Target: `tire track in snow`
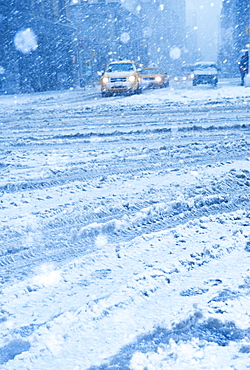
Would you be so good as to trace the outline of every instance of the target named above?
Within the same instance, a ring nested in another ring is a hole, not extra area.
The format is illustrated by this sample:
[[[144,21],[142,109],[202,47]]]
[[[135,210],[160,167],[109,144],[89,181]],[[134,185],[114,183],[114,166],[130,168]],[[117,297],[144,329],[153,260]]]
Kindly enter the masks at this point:
[[[3,148],[5,152],[2,164],[4,186],[0,186],[2,211],[12,208],[16,209],[16,216],[10,220],[22,220],[23,205],[21,199],[26,197],[29,205],[35,199],[39,200],[37,208],[27,210],[38,220],[33,230],[29,230],[29,226],[12,225],[5,219],[1,243],[1,262],[6,281],[12,276],[21,276],[33,265],[45,260],[50,260],[59,263],[85,253],[90,253],[96,250],[96,235],[107,234],[109,239],[113,243],[131,239],[143,233],[156,231],[186,222],[193,218],[218,212],[228,212],[248,205],[249,174],[237,172],[235,176],[229,173],[227,179],[208,177],[205,182],[202,177],[197,180],[196,185],[182,186],[179,181],[185,174],[211,168],[220,170],[229,163],[240,159],[245,160],[249,154],[249,124],[237,125],[240,116],[246,122],[250,115],[246,107],[222,107],[213,108],[213,115],[207,107],[193,108],[161,106],[161,112],[155,107],[135,107],[132,114],[130,107],[119,108],[108,105],[108,111],[98,109],[82,110],[71,109],[64,112],[62,107],[52,110],[46,108],[37,116],[37,109],[19,108],[16,112],[18,120],[8,126],[3,125]],[[41,163],[37,172],[45,171],[46,176],[41,178],[32,173],[35,168],[24,162],[32,154],[36,158],[38,152]],[[179,176],[171,187],[161,186],[161,181],[166,174]],[[53,203],[55,191],[63,197],[67,196],[67,201],[60,198],[51,209],[49,203]],[[165,209],[152,210],[165,201]],[[15,204],[10,204],[11,195],[15,195]],[[181,195],[184,200],[178,203],[174,200]],[[116,186],[116,194],[112,194],[108,191]],[[111,115],[120,109],[120,117]],[[187,111],[193,115],[191,119],[187,118]],[[61,153],[68,153],[69,157],[65,158]],[[124,183],[122,192],[117,190]],[[29,136],[35,130],[36,136]],[[85,201],[85,207],[78,206]],[[90,197],[89,193],[95,193],[94,197]],[[118,123],[122,129],[115,128]],[[196,206],[189,206],[193,201]],[[146,207],[151,207],[147,214]],[[51,155],[48,161],[48,150]],[[141,184],[138,189],[135,184]],[[16,131],[9,132],[15,127]],[[24,180],[20,180],[21,173]],[[24,149],[26,154],[22,155]]]
[[[234,188],[234,195],[231,194],[223,195],[217,193],[211,194],[209,188],[207,194],[197,195],[186,199],[182,198],[176,201],[173,200],[168,202],[154,203],[145,208],[141,208],[146,204],[139,204],[135,207],[131,206],[131,211],[129,214],[129,206],[116,207],[115,213],[109,210],[108,215],[104,213],[107,210],[101,211],[99,215],[87,213],[84,218],[80,218],[79,222],[67,216],[63,217],[56,215],[54,220],[47,219],[43,220],[40,232],[41,234],[36,242],[36,231],[34,231],[31,247],[27,249],[26,238],[26,234],[24,230],[23,249],[15,250],[16,243],[20,242],[20,235],[16,238],[8,239],[8,248],[4,254],[4,247],[0,259],[0,264],[5,277],[5,281],[15,276],[15,273],[20,274],[22,268],[27,271],[32,265],[40,263],[44,260],[50,260],[56,263],[63,263],[65,260],[74,258],[80,255],[96,251],[98,248],[96,241],[99,236],[104,236],[108,239],[109,243],[116,244],[130,240],[142,234],[160,231],[166,229],[185,223],[193,219],[218,213],[235,211],[240,207],[249,207],[250,200],[245,195],[245,189],[242,190],[242,183],[238,184],[238,192],[236,183],[233,179],[243,178],[248,183],[250,174],[244,175],[244,171],[241,175],[237,172],[233,175],[229,174],[230,181],[224,189],[224,194],[232,187]],[[220,187],[223,182],[219,181]],[[248,189],[250,185],[246,185]],[[119,250],[117,254],[119,257]]]

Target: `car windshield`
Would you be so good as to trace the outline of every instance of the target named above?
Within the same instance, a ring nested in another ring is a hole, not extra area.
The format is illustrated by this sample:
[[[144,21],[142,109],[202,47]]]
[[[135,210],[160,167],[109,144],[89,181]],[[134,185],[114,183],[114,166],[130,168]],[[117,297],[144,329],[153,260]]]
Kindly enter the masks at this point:
[[[212,68],[216,68],[216,65],[214,64],[204,64],[200,63],[202,64],[196,64],[195,68],[198,69],[202,69],[204,70]]]
[[[155,68],[150,68],[146,69],[142,69],[140,72],[141,75],[145,75],[158,74],[163,74],[163,71],[161,69]]]
[[[127,72],[135,70],[132,63],[116,63],[118,64],[113,64],[109,65],[106,71],[107,72]]]

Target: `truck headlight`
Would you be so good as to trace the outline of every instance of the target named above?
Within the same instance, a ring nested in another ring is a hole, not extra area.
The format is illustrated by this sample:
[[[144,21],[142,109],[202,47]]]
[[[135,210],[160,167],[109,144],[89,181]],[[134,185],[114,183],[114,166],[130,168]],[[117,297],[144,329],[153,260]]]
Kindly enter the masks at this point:
[[[109,78],[107,77],[103,77],[102,82],[103,80],[104,85],[105,84],[109,82]]]
[[[128,77],[129,82],[130,82],[134,83],[136,79],[137,78],[133,75]]]
[[[155,79],[156,82],[161,82],[162,80],[163,79],[159,76],[155,77]]]

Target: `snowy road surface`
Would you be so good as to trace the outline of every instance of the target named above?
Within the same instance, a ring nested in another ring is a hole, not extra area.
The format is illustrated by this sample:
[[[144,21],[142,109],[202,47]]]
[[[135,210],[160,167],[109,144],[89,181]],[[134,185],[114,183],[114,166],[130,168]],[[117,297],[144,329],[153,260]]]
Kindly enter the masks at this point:
[[[145,92],[140,96],[100,98],[100,92],[95,89],[0,97],[0,207],[1,226],[0,241],[0,370],[69,370],[100,369],[141,370],[176,369],[180,370],[213,369],[250,369],[250,134],[250,89],[225,81],[216,89],[205,87],[170,88]]]

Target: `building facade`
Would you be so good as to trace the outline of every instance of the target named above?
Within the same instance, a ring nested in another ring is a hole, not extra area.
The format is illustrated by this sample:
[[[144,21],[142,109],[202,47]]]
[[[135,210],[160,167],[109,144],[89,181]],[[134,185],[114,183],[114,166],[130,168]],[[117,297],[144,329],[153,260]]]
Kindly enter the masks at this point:
[[[185,60],[185,36],[186,32],[185,21],[185,2],[181,0],[172,1],[168,0],[162,1],[158,0],[154,2],[145,0],[142,6],[143,18],[145,27],[149,27],[151,35],[148,39],[151,63],[155,63],[161,66],[168,72],[175,71],[180,67],[183,60]]]
[[[149,63],[163,67],[166,72],[176,71],[180,67],[182,62],[186,59],[185,53],[186,49],[186,21],[185,0],[146,0],[136,1],[133,1],[133,11],[141,20],[143,35],[145,37],[148,47]],[[130,6],[130,0],[124,0],[125,6]]]
[[[221,34],[219,58],[219,62],[223,75],[231,77],[235,76],[239,74],[238,66],[238,62],[242,53],[244,53],[244,51],[249,49],[249,29],[250,9],[250,5],[249,0],[224,0],[222,4],[221,21]]]
[[[173,0],[144,0],[140,1],[114,0],[73,0],[71,5],[73,22],[77,31],[77,37],[78,50],[77,57],[79,69],[79,74],[80,86],[84,86],[86,82],[96,79],[98,73],[102,71],[106,63],[112,60],[119,59],[132,59],[139,64],[146,66],[150,64],[161,66],[167,72],[175,71],[179,68],[186,57],[185,52],[186,31],[185,12],[185,0],[176,0],[173,4]]]
[[[77,31],[76,40],[77,38],[77,58],[79,85],[83,87],[86,83],[97,80],[101,72],[107,63],[114,60],[123,59],[131,59],[138,63],[147,64],[148,60],[147,43],[142,34],[141,20],[135,15],[123,7],[119,1],[91,0],[76,0],[71,4],[73,22]]]
[[[104,68],[107,62],[117,59],[131,59],[145,66],[151,64],[159,65],[169,72],[177,69],[185,58],[184,52],[185,46],[185,0],[153,0],[143,0],[139,2],[133,1],[134,8],[130,11],[123,0],[0,0],[0,93],[6,93],[42,91],[68,88],[72,86],[85,86],[86,83],[98,80],[98,75]]]
[[[73,36],[74,32],[70,19],[70,8],[67,0],[0,0],[0,91],[3,93],[8,93],[40,91],[68,88],[75,84],[75,57]]]

